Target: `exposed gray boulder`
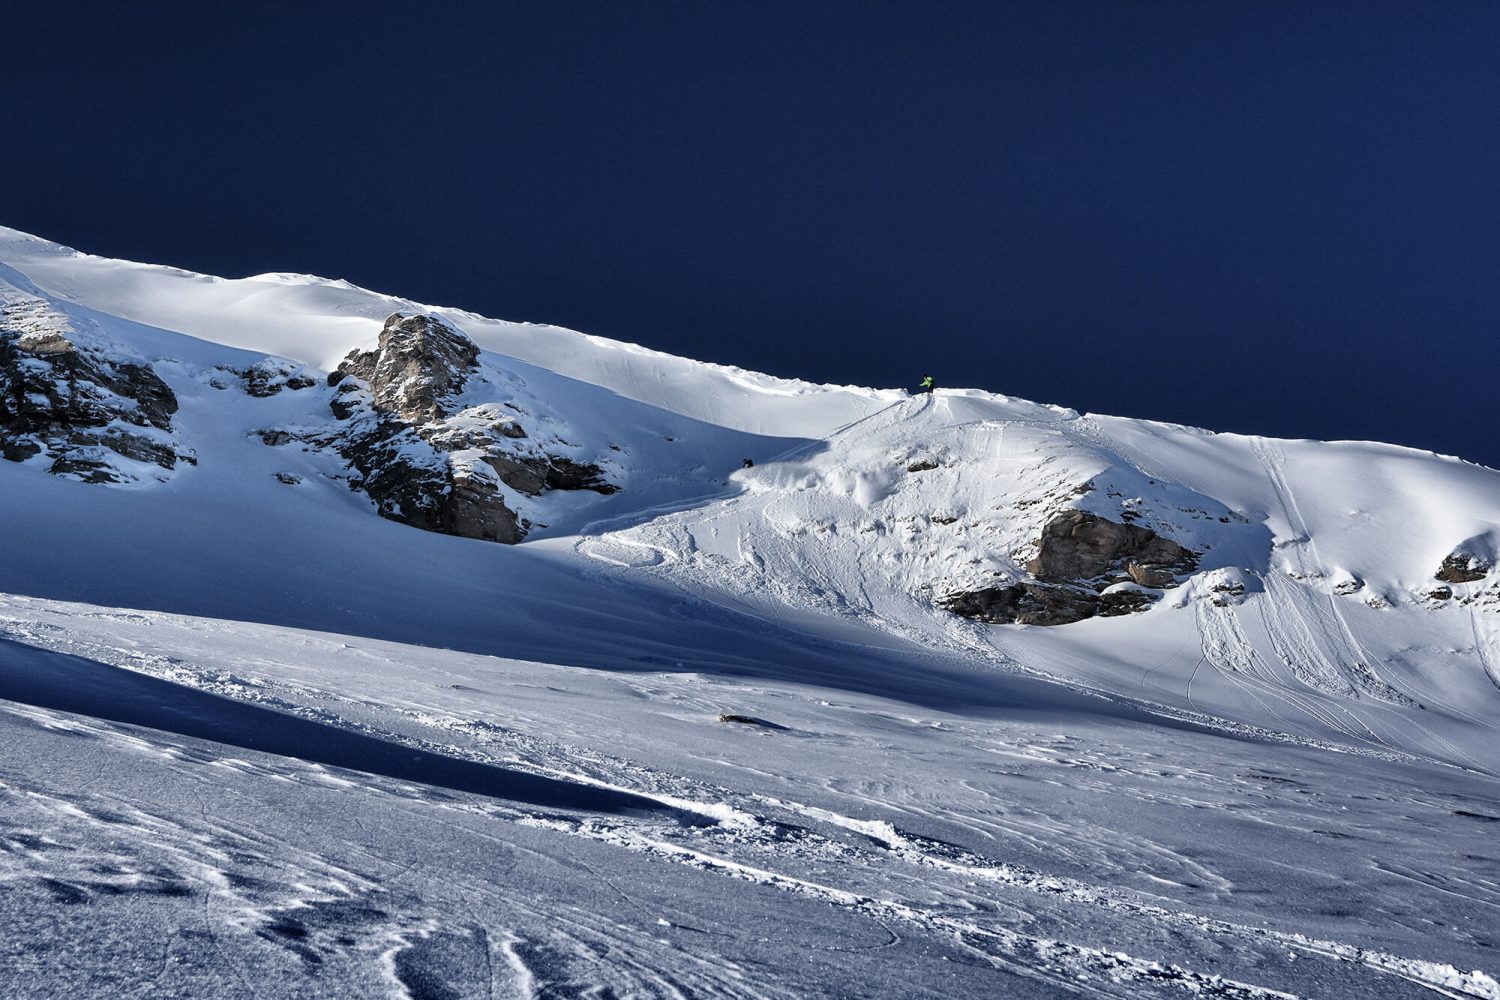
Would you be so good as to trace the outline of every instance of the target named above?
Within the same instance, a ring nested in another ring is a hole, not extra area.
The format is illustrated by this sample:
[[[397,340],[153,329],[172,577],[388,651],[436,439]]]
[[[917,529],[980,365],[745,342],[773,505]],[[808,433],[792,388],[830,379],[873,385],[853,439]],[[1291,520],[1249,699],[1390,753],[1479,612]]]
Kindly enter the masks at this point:
[[[1094,617],[1112,617],[1143,610],[1160,597],[1157,593],[1133,587],[1112,588],[1101,593],[1076,587],[1025,582],[1007,586],[951,595],[943,601],[943,606],[954,613],[991,624],[1025,624],[1047,626],[1064,625]]]
[[[470,469],[455,469],[445,456],[423,441],[417,429],[396,420],[376,420],[360,428],[358,433],[345,434],[336,442],[341,453],[363,477],[350,483],[367,493],[381,516],[421,529],[511,544],[524,538],[526,527],[496,487],[497,480],[474,476]]]
[[[1132,585],[1117,585],[1106,590],[1100,594],[1100,603],[1098,613],[1099,617],[1110,617],[1124,615],[1144,610],[1161,597],[1158,593]]]
[[[606,481],[600,468],[591,464],[579,463],[562,456],[547,456],[546,463],[545,484],[548,490],[585,490],[607,495],[619,492],[619,487]]]

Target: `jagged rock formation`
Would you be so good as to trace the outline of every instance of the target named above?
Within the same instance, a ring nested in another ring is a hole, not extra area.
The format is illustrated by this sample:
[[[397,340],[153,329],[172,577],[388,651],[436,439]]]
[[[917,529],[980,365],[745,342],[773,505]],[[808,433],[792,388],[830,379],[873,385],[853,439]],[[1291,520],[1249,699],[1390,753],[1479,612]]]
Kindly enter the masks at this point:
[[[48,317],[49,323],[18,323],[18,304],[11,302],[0,311],[0,456],[15,462],[51,459],[46,471],[94,483],[114,483],[138,480],[142,475],[133,462],[171,471],[181,458],[191,462],[191,456],[179,454],[171,435],[171,417],[179,407],[173,391],[149,366],[108,357],[100,351],[76,344],[63,317]]]
[[[1036,581],[950,594],[941,601],[942,606],[959,615],[994,624],[1063,625],[1097,616],[1108,617],[1143,610],[1158,598],[1154,590],[1174,586],[1178,575],[1193,572],[1199,561],[1195,553],[1141,525],[1118,523],[1084,511],[1066,510],[1053,517],[1043,528],[1036,557],[1025,565]]]
[[[462,397],[472,378],[479,374],[478,349],[465,335],[435,316],[395,313],[385,323],[374,351],[352,351],[328,378],[336,390],[329,406],[336,417],[350,425],[328,440],[363,477],[352,484],[368,493],[382,516],[428,530],[505,543],[521,541],[530,525],[507,501],[503,487],[530,497],[551,490],[584,489],[606,494],[618,491],[598,466],[547,453],[530,438],[516,416],[502,404],[485,401],[466,406]],[[281,431],[260,432],[267,444],[281,443]]]
[[[376,351],[351,351],[335,372],[341,378],[352,376],[367,384],[373,405],[385,413],[414,425],[443,420],[451,414],[453,403],[471,373],[477,369],[478,349],[465,335],[434,316],[394,314],[385,321]]]

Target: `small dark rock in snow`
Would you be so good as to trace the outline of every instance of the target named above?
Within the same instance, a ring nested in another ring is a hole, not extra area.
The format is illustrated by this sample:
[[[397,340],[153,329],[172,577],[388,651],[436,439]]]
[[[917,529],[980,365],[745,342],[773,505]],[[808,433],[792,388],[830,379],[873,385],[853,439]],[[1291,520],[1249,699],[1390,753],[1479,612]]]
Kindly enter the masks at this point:
[[[718,716],[718,722],[723,723],[732,723],[784,731],[787,727],[758,718],[737,714],[725,713]]]
[[[1118,590],[1112,589],[1100,595],[1099,617],[1110,617],[1143,611],[1158,599],[1159,595],[1147,590],[1132,588],[1123,588]]]

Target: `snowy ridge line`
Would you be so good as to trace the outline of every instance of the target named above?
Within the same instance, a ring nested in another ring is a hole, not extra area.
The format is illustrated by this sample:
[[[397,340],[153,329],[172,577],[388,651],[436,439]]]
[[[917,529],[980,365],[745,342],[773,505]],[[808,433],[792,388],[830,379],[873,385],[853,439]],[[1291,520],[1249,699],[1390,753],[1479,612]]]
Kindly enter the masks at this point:
[[[462,328],[466,322],[476,324],[496,324],[573,337],[592,346],[645,358],[687,363],[699,370],[717,374],[736,385],[756,392],[789,396],[834,391],[893,396],[905,390],[849,385],[815,383],[800,379],[775,376],[736,366],[687,358],[626,341],[617,340],[543,322],[502,320],[458,307],[430,304],[365,288],[342,278],[332,279],[315,275],[290,272],[266,272],[237,279],[201,273],[167,264],[136,262],[94,254],[61,245],[10,227],[0,226],[0,240],[19,238],[35,245],[36,249],[56,255],[60,251],[73,259],[160,273],[186,279],[223,284],[239,281],[273,285],[316,285],[354,293],[387,303],[391,310],[410,310],[439,315]],[[62,292],[43,292],[38,289],[36,294],[64,298],[83,305]]]
[[[766,394],[791,395],[835,391],[875,394],[904,394],[904,390],[831,383],[816,383],[800,379],[771,375],[738,366],[687,358],[634,343],[586,333],[544,322],[500,320],[467,310],[454,307],[424,305],[413,303],[413,307],[452,319],[462,328],[464,319],[474,323],[502,323],[508,326],[525,327],[548,333],[559,333],[579,338],[591,345],[647,358],[677,362],[688,362],[702,370],[718,374],[739,387]]]
[[[1059,964],[1079,974],[1101,975],[1114,981],[1161,982],[1213,996],[1254,998],[1287,997],[1293,995],[1116,952],[974,924],[893,900],[883,900],[711,854],[696,846],[668,842],[644,833],[636,824],[624,825],[602,820],[539,816],[523,808],[486,804],[475,808],[486,814],[582,836],[734,877],[824,899],[830,903],[952,934],[1001,968],[1027,976],[1037,973],[1025,960]],[[1137,891],[1096,885],[991,860],[901,831],[888,821],[852,819],[834,811],[752,793],[748,799],[857,832],[901,861],[973,879],[989,881],[1089,907],[1099,907],[1228,939],[1267,940],[1310,954],[1358,964],[1454,996],[1500,1000],[1500,983],[1480,969],[1466,973],[1449,966],[1300,934],[1238,924],[1140,902]],[[655,788],[607,780],[569,768],[552,766],[521,756],[504,757],[396,733],[268,694],[265,684],[120,650],[63,640],[59,651],[87,650],[91,657],[122,660],[116,665],[242,700],[251,701],[418,749],[508,766],[655,799],[678,810],[696,813],[732,836],[726,846],[764,850],[774,857],[788,845],[776,821],[729,804],[738,794],[693,783],[695,793],[712,796],[709,805]],[[410,712],[413,718],[471,733],[505,733],[529,745],[531,738],[495,727]],[[834,846],[814,830],[794,827],[804,850],[822,852]],[[580,755],[602,765],[617,764],[634,771],[648,771],[589,751]],[[322,691],[302,689],[303,695],[336,701],[346,700]],[[555,744],[554,751],[577,760],[578,750]],[[679,828],[676,834],[697,836],[689,826]],[[652,771],[657,780],[670,776]]]

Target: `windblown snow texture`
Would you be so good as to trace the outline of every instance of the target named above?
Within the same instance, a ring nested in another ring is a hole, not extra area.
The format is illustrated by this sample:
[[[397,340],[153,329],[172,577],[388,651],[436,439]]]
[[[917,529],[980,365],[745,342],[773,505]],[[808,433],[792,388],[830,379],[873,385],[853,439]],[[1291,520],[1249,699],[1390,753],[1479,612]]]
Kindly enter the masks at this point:
[[[931,996],[1500,997],[1500,756],[1500,472],[1440,456],[1374,443],[1271,440],[1095,415],[959,388],[925,394],[791,382],[541,325],[506,323],[297,274],[229,280],[90,256],[0,229],[0,828],[0,991],[9,997]]]

